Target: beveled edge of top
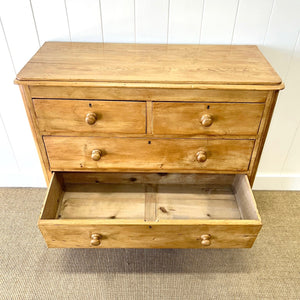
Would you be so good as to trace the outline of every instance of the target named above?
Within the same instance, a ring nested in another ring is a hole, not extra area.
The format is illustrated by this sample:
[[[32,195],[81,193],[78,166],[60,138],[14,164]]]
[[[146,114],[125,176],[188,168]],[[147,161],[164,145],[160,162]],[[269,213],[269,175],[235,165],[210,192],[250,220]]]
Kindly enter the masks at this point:
[[[279,80],[268,83],[237,83],[219,82],[208,82],[210,81],[202,82],[201,81],[195,82],[190,82],[162,81],[158,82],[152,81],[139,81],[121,80],[117,81],[111,80],[110,81],[98,80],[93,81],[89,80],[68,80],[38,79],[33,79],[22,77],[22,71],[26,66],[39,52],[45,45],[52,44],[61,44],[65,43],[74,44],[74,42],[45,42],[16,76],[14,83],[18,85],[45,86],[60,86],[83,87],[108,87],[115,88],[113,87],[136,88],[162,88],[207,89],[218,89],[235,90],[233,89],[242,90],[281,90],[285,88],[285,86],[280,77],[256,45],[232,45],[233,46],[255,47],[260,54],[265,63],[271,67],[274,73],[274,75]],[[107,43],[99,43],[97,44],[110,45],[135,45],[176,46],[176,44],[149,44]],[[205,46],[231,46],[231,45],[202,45]],[[190,46],[187,44],[177,44],[181,46]],[[79,43],[78,44],[96,44],[94,43]],[[196,46],[203,46],[201,45],[193,45]]]

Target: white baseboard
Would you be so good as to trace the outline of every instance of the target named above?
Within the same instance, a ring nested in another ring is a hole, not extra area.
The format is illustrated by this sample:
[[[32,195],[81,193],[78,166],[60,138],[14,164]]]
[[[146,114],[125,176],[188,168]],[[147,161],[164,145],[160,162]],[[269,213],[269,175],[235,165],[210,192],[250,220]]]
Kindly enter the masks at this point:
[[[288,175],[262,175],[258,174],[254,182],[253,189],[256,190],[300,190],[300,175],[296,175],[292,176]]]
[[[277,176],[269,175],[262,175],[258,174],[256,177],[253,188],[255,190],[300,190],[300,175],[291,176],[275,175]],[[18,173],[14,174],[0,173],[0,187],[46,187],[46,183],[44,178],[42,174],[28,174]]]

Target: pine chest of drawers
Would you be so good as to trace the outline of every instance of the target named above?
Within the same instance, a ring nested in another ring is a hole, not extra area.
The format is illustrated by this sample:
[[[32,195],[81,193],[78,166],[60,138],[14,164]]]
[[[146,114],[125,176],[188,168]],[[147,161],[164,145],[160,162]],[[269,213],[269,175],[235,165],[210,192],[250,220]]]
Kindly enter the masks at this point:
[[[96,248],[236,248],[251,247],[257,236],[262,224],[251,189],[279,90],[283,88],[282,81],[255,46],[163,45],[108,44],[50,42],[44,44],[20,72],[15,82],[19,84],[47,183],[49,187],[38,225],[49,247]]]

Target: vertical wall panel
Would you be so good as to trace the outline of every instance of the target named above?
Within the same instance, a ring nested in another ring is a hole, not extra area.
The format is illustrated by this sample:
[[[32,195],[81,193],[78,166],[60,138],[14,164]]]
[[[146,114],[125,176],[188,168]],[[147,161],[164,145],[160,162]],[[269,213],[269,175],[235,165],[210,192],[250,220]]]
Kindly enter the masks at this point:
[[[204,8],[202,24],[200,44],[230,44],[232,39],[233,29],[234,31],[235,19],[236,15],[238,6],[238,0],[229,0],[225,1],[221,0],[206,0],[204,4]]]
[[[3,30],[0,27],[0,47],[1,51],[0,60],[0,74],[1,90],[0,109],[3,122],[4,122],[6,131],[13,149],[14,154],[17,160],[17,163],[20,169],[18,171],[29,178],[33,174],[38,174],[42,176],[41,168],[28,121],[23,103],[18,86],[14,85],[13,82],[15,75],[10,57]],[[4,27],[4,30],[7,29],[7,39],[11,40],[10,34],[11,32],[8,27]],[[12,57],[17,59],[17,53]]]
[[[290,58],[296,41],[299,30],[300,16],[299,18],[300,10],[300,0],[275,0],[272,14],[270,20],[269,28],[264,42],[264,47],[261,49],[268,58],[274,67],[284,79],[286,75],[288,70]]]
[[[5,27],[7,39],[10,47],[11,53],[14,58],[15,69],[18,70],[26,63],[39,48],[39,44],[29,1],[17,0],[11,0],[7,1],[0,1],[0,16],[4,27]]]
[[[280,95],[274,112],[274,116],[272,121],[260,164],[258,169],[259,173],[272,174],[280,174],[294,136],[298,121],[299,103],[298,99],[299,83],[299,67],[294,70],[293,65],[295,65],[298,58],[292,54],[296,51],[296,41],[299,36],[300,22],[299,14],[300,10],[300,1],[296,0],[275,0],[273,11],[270,21],[269,29],[265,40],[265,44],[261,49],[273,66],[279,73],[286,84],[286,88]],[[292,74],[287,76],[290,66]]]
[[[290,64],[290,68],[286,79],[287,81],[287,89],[285,95],[286,99],[288,99],[288,105],[283,105],[281,114],[285,118],[283,122],[286,132],[284,139],[288,144],[287,145],[289,151],[286,153],[285,162],[282,168],[281,172],[286,174],[295,173],[300,175],[300,103],[299,89],[300,79],[300,30],[299,32],[298,39],[292,59]]]
[[[70,37],[69,33],[68,22],[65,3],[63,0],[50,0],[52,1],[44,0],[32,0],[32,5],[35,19],[40,40],[42,45],[45,41],[70,41]]]
[[[134,0],[101,0],[102,23],[103,29],[103,35],[104,42],[126,42],[131,43],[135,42],[134,23]]]
[[[289,151],[286,158],[286,161],[283,167],[282,172],[283,174],[296,175],[300,176],[300,126],[300,121],[299,121],[295,135]]]
[[[66,3],[69,22],[71,38],[72,41],[89,42],[102,42],[102,32],[100,15],[99,0],[84,0],[86,1],[78,0],[67,0]]]
[[[0,177],[2,176],[1,175],[5,175],[7,173],[15,173],[19,171],[17,167],[16,161],[11,147],[9,143],[9,142],[2,119],[0,114],[0,139],[1,143],[0,150],[0,167],[1,165],[0,171]]]
[[[136,42],[141,43],[167,43],[168,27],[168,16],[169,0],[136,0],[135,3],[136,30]]]
[[[169,24],[169,28],[168,43],[183,43],[196,44],[199,42],[201,26],[204,0],[188,0],[184,1],[178,0],[170,0]]]
[[[240,0],[239,6],[233,38],[233,44],[263,44],[265,35],[268,27],[269,21],[274,0],[263,0],[265,1],[257,0]]]

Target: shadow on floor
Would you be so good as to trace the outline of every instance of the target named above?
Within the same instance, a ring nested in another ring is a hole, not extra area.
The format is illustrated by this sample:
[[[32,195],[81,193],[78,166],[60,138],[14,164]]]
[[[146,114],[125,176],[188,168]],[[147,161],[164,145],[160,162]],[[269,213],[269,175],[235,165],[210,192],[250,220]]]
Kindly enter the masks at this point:
[[[227,273],[250,272],[249,265],[249,260],[253,254],[252,249],[203,249],[110,249],[64,249],[64,254],[61,253],[61,271],[68,272],[76,272],[91,273],[95,272],[120,273],[191,273]]]

